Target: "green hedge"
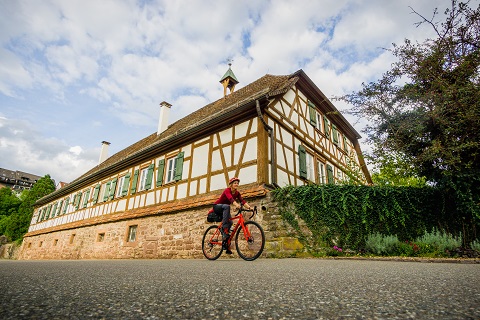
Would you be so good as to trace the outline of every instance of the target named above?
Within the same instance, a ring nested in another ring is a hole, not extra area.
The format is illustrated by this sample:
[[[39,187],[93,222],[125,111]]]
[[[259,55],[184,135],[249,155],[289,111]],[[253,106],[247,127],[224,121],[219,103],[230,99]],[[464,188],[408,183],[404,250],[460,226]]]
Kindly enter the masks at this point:
[[[278,203],[280,213],[284,219],[296,230],[300,240],[310,249],[336,245],[356,250],[364,248],[367,236],[371,234],[394,235],[401,241],[409,241],[421,236],[427,232],[437,229],[455,236],[461,235],[467,244],[476,239],[476,230],[480,225],[479,221],[470,215],[460,212],[455,204],[453,196],[437,188],[429,187],[394,187],[339,185],[309,185],[298,187],[289,186],[273,191],[274,200]],[[298,218],[304,221],[310,232],[308,234],[300,227]]]

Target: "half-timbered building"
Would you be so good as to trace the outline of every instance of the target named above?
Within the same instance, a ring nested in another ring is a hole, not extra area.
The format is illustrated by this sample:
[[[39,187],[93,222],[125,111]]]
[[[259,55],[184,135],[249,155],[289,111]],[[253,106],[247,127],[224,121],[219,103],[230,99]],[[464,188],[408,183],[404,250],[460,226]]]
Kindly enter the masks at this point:
[[[206,212],[225,187],[230,177],[237,176],[241,179],[240,191],[250,204],[259,206],[265,202],[271,189],[288,185],[339,183],[352,179],[359,183],[370,184],[371,178],[363,160],[359,142],[360,135],[302,70],[289,75],[267,75],[235,91],[238,81],[230,68],[219,81],[224,87],[224,96],[168,126],[168,115],[172,106],[166,102],[160,103],[159,130],[106,159],[74,181],[37,201],[30,227],[24,239],[20,255],[21,259],[154,258],[179,257],[201,257],[201,238],[206,226]],[[261,221],[269,213],[263,212],[257,218]],[[270,239],[267,231],[267,244]]]

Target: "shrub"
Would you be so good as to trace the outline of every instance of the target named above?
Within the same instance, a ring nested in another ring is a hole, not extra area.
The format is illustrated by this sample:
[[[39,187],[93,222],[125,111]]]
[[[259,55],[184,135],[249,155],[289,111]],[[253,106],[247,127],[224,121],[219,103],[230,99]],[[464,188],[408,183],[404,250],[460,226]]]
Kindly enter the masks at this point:
[[[398,247],[399,241],[396,235],[385,236],[379,233],[373,233],[375,234],[370,234],[367,238],[365,247],[368,252],[379,255],[391,255],[396,253]]]
[[[427,232],[422,236],[417,238],[415,241],[418,245],[420,249],[420,254],[422,255],[443,256],[448,255],[447,250],[451,251],[461,247],[462,243],[462,239],[461,234],[459,237],[455,237],[450,234],[445,233],[438,230],[434,228],[431,233]]]
[[[470,245],[471,249],[472,249],[480,253],[480,241],[476,240],[473,241],[473,243],[472,241]]]

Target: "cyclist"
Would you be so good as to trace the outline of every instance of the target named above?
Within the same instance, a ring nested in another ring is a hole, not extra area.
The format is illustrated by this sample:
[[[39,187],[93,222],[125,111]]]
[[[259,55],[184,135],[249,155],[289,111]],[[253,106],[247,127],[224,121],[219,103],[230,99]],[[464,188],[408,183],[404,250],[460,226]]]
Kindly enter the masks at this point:
[[[222,230],[223,246],[227,254],[232,254],[232,252],[228,246],[227,242],[230,236],[230,229],[233,222],[229,220],[231,216],[230,213],[230,208],[232,204],[238,210],[242,204],[246,209],[251,209],[248,203],[242,198],[240,193],[237,189],[240,181],[238,177],[234,177],[229,180],[229,185],[223,192],[217,201],[215,201],[214,208],[215,212],[223,211]]]

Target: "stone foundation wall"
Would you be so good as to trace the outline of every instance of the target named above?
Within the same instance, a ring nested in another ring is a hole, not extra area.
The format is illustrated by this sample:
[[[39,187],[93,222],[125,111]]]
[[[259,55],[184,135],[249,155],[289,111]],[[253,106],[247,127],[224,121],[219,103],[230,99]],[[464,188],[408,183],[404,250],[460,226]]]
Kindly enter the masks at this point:
[[[18,259],[129,259],[133,258],[146,259],[181,258],[203,258],[201,247],[202,238],[205,231],[211,224],[206,222],[206,217],[209,207],[202,207],[196,209],[169,214],[165,214],[101,224],[31,236],[24,238]],[[263,253],[263,257],[279,257],[292,256],[303,249],[297,239],[289,235],[289,231],[276,213],[276,208],[268,196],[249,201],[250,205],[257,205],[259,214],[252,219],[261,224],[265,232],[267,242]],[[127,238],[130,226],[137,226],[136,240],[130,243]]]

